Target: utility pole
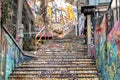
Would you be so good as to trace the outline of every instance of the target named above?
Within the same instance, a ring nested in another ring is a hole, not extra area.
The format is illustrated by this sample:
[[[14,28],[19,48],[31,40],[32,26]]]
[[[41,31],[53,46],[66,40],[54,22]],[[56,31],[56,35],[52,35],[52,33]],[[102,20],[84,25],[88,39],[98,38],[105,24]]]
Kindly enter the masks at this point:
[[[0,25],[0,60],[2,59],[2,33],[1,22]],[[0,75],[0,79],[2,80],[2,61],[0,61]],[[1,20],[1,0],[0,2],[0,22]]]
[[[22,42],[23,44],[23,27],[24,29],[22,22],[22,16],[23,4],[23,0],[18,0],[18,7],[17,11],[18,9],[17,14],[17,21],[16,25],[17,23],[16,34],[16,38],[20,41],[17,43],[19,43],[21,50],[23,46]]]
[[[118,0],[116,0],[116,18],[118,21],[118,6],[117,3],[118,5]]]
[[[88,47],[88,55],[91,56],[91,15],[87,15],[87,37],[88,41],[87,39],[88,43],[87,41]]]
[[[79,34],[79,13],[78,4],[78,0],[77,1],[76,5],[77,3],[77,20],[76,33],[78,37]]]
[[[120,0],[119,1],[119,22],[120,20]]]

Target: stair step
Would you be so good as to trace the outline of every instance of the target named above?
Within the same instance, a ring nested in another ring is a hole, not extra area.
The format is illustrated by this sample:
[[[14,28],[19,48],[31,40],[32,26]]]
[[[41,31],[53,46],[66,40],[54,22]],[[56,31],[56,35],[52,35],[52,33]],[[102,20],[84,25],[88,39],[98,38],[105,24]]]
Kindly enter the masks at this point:
[[[29,68],[33,68],[40,67],[38,68],[45,67],[49,67],[47,68],[52,67],[54,67],[52,68],[57,67],[67,67],[65,68],[74,67],[86,67],[84,66],[91,67],[95,65],[87,64],[80,64],[78,65],[26,65],[28,66],[24,65],[22,65],[18,67],[25,68],[23,67]]]
[[[42,57],[38,57],[36,58],[41,59],[45,60],[44,59],[52,60],[55,59],[53,60],[59,59],[57,60],[62,60],[65,59],[63,60],[70,59],[68,60],[76,59],[85,58],[89,58],[86,56],[87,57],[83,56],[85,57],[81,56],[40,56]]]
[[[82,71],[89,70],[87,71],[92,70],[97,70],[96,67],[80,67],[76,68],[76,67],[71,68],[73,67],[69,68],[71,67],[67,68],[62,67],[64,68],[51,68],[53,67],[47,68],[44,67],[42,68],[37,67],[39,68],[23,68],[17,67],[19,68],[15,68],[15,71],[18,71],[16,70],[21,71],[25,71],[23,70],[28,71],[34,71],[39,70],[37,71],[42,70],[75,70]]]
[[[42,51],[44,52],[38,52],[37,55],[46,55],[44,54],[49,55],[53,54],[56,55],[67,55],[65,56],[70,55],[84,55],[88,53],[82,53],[78,52],[74,53],[70,52],[46,52]]]
[[[14,70],[13,75],[16,74],[40,74],[38,73],[47,74],[64,74],[62,73],[66,74],[64,73],[70,74],[74,74],[75,73],[79,74],[92,73],[97,73],[95,74],[99,73],[96,71],[92,71],[88,70],[87,72],[87,70],[83,71],[77,71],[73,70],[75,71],[71,70],[43,70],[39,71],[15,71]]]
[[[14,77],[12,76],[17,77],[37,77],[44,78],[48,77],[55,78],[66,78],[66,77],[70,78],[71,76],[71,78],[76,76],[77,77],[98,77],[98,74],[94,73],[71,73],[73,74],[67,73],[63,73],[59,74],[55,73],[56,74],[52,73],[53,74],[49,73],[46,74],[42,73],[44,74],[40,73],[34,73],[30,74],[29,73],[25,74],[12,74],[11,77]]]
[[[33,65],[51,65],[49,64],[54,65],[73,65],[84,64],[82,65],[89,64],[94,65],[96,63],[94,62],[83,62],[79,63],[81,62],[77,63],[57,63],[51,62],[53,63],[26,63],[22,64],[22,66]]]
[[[33,55],[38,55],[36,56],[40,57],[44,56],[42,57],[48,56],[49,57],[54,56],[58,57],[61,56],[59,57],[63,56],[67,57],[71,56],[69,57],[74,56],[72,57],[76,56],[75,57],[77,56],[80,57],[80,56],[84,58],[84,57],[91,58],[93,57],[87,56],[89,55],[84,53],[84,54],[75,53],[77,54],[67,53],[58,53],[60,54],[56,53],[43,53],[45,52],[41,53],[43,52],[35,54]]]
[[[42,62],[44,61],[38,62],[32,62],[34,61],[30,62],[24,62],[23,65],[27,65],[36,64],[42,64],[40,65],[45,64],[95,64],[95,62],[90,60],[91,61],[83,61],[85,62],[79,61],[80,62],[76,61],[68,61],[60,62],[56,61],[52,62],[54,61],[46,62]]]
[[[91,58],[71,58],[67,59],[65,58],[61,58],[57,59],[59,58],[55,59],[54,58],[50,59],[45,59],[37,58],[39,59],[35,58],[37,59],[35,60],[30,60],[34,62],[35,61],[37,62],[42,61],[47,61],[45,60],[50,61],[79,61],[77,62],[82,61],[93,61],[95,59]]]
[[[45,52],[64,52],[64,53],[68,51],[70,52],[74,52],[72,51],[77,52],[86,52],[88,50],[86,49],[80,49],[82,50],[78,49],[72,49],[68,48],[64,49],[57,48],[53,50],[50,51],[49,47],[47,51],[47,49],[44,49]],[[44,50],[39,50],[40,52]]]
[[[86,77],[81,78],[83,77],[79,78],[40,78],[28,77],[10,77],[9,80],[103,80],[101,78],[97,77],[87,77],[85,78]]]
[[[68,51],[64,52],[53,52],[55,51],[51,52],[44,52],[46,51],[39,52],[39,51],[35,54],[38,55],[43,55],[47,54],[48,55],[54,54],[55,55],[84,55],[82,56],[87,55],[87,53],[81,52],[72,52]],[[33,54],[33,53],[32,52],[32,54]]]
[[[88,66],[90,67],[86,66],[81,66],[83,67],[16,67],[15,71],[16,70],[31,70],[29,69],[33,70],[40,69],[38,70],[43,70],[47,69],[45,70],[50,69],[52,70],[57,69],[77,69],[88,68],[92,69],[90,68],[94,69],[92,68],[96,69],[96,66]]]
[[[82,49],[82,51],[77,50],[79,51],[72,51],[74,50],[71,51],[67,49],[63,50],[63,51],[51,49],[48,49],[44,50],[39,50],[38,53],[44,52],[47,53],[54,53],[58,54],[62,53],[60,54],[64,53],[62,54],[69,53],[70,53],[74,55],[75,54],[85,54],[85,53]]]

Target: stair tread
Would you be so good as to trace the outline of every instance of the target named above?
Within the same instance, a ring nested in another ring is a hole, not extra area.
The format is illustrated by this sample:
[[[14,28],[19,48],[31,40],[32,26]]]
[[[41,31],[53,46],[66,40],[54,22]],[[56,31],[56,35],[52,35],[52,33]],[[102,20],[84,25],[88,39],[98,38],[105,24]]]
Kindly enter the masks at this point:
[[[14,73],[10,75],[15,76],[15,75],[22,76],[27,75],[31,76],[35,76],[44,75],[42,76],[49,75],[53,75],[57,76],[64,75],[76,75],[76,74],[80,76],[98,76],[98,74],[96,73],[78,73],[72,72],[74,73],[70,73],[66,72],[68,73]]]
[[[15,78],[11,78],[8,80],[75,80],[73,79],[80,80],[103,80],[98,77],[96,78],[92,77],[88,77],[84,78],[85,77],[82,78],[17,78],[13,79]]]
[[[96,70],[96,67],[88,67],[84,68],[86,67],[78,68],[51,68],[53,67],[49,68],[43,68],[45,67],[41,68],[33,68],[35,69],[27,68],[21,68],[17,67],[19,68],[15,68],[15,70],[55,70],[53,69],[58,70],[67,70],[65,69],[70,70]]]
[[[23,65],[32,65],[32,64],[37,65],[40,64],[38,65],[47,64],[62,64],[60,65],[69,64],[95,64],[95,62],[93,61],[89,61],[81,62],[83,61],[79,62],[63,62],[65,63],[61,62],[31,62],[21,64]]]

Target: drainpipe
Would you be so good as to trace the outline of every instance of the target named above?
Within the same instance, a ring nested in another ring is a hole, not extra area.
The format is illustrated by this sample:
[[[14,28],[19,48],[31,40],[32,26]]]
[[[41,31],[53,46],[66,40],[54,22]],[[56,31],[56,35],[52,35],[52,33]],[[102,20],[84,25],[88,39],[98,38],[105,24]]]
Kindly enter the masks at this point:
[[[2,56],[2,34],[1,27],[0,28],[0,79],[2,79],[1,72],[2,74],[2,60],[1,62]],[[1,0],[0,2],[0,23],[1,21]],[[0,24],[1,25],[1,22]]]
[[[120,20],[120,0],[119,1],[119,5],[118,3],[119,9],[118,13],[119,11],[119,22]]]
[[[118,9],[117,6],[118,8],[117,4],[118,0],[116,0],[116,18],[118,21]]]

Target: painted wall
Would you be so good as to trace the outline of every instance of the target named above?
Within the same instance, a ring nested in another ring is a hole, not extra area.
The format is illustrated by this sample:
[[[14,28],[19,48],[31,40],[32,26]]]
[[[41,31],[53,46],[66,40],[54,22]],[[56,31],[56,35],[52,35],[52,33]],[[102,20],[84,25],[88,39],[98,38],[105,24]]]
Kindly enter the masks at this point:
[[[1,53],[0,57],[0,61],[1,65],[0,63],[1,71],[0,80],[8,80],[9,75],[12,73],[12,70],[24,61],[26,60],[30,60],[31,57],[27,56],[23,54],[22,53],[20,49],[17,45],[18,44],[14,44],[16,43],[12,38],[11,36],[10,38],[10,34],[9,36],[6,30],[5,32],[5,28],[4,30],[2,26],[2,29],[1,34],[2,34],[0,38],[0,39],[2,42],[1,46],[0,44],[1,48],[1,51],[0,49]]]
[[[47,16],[49,19],[50,20],[52,21],[50,22],[56,23],[60,23],[62,25],[66,24],[67,22],[68,24],[68,21],[73,19],[76,18],[77,18],[77,8],[74,6],[73,6],[70,4],[66,2],[62,1],[61,2],[57,0],[53,2],[49,2],[48,4],[47,11]]]
[[[98,24],[96,27],[95,34],[95,51],[96,55],[95,53],[96,63],[97,65],[100,70],[103,80],[120,80],[120,22],[117,21],[111,31],[108,35],[107,37],[106,34],[106,20],[105,15],[103,19],[103,20],[100,26],[98,28]]]
[[[17,65],[22,62],[19,61],[22,61],[22,56],[20,56],[21,53],[18,47],[16,47],[15,43],[14,43],[7,33],[5,31],[4,32],[2,28],[2,58],[1,56],[2,60],[2,72],[4,73],[5,79],[6,80],[7,80],[9,76],[14,68],[14,67],[19,66]]]

